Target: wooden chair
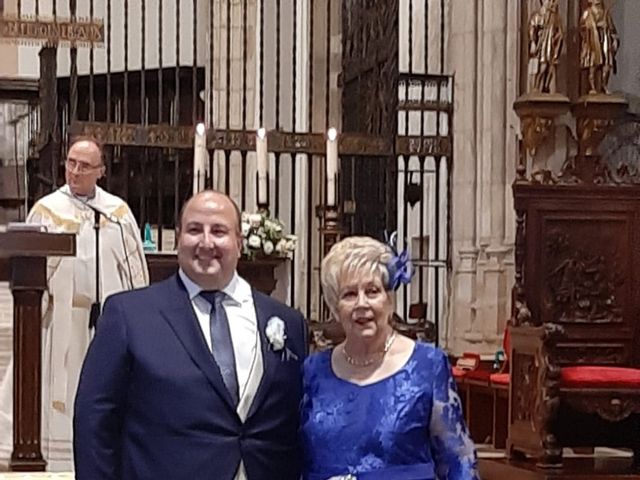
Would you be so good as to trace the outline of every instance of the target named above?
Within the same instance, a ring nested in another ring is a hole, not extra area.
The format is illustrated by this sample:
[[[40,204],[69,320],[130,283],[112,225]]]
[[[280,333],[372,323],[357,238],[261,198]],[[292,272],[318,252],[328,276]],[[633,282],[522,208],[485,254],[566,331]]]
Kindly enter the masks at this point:
[[[466,352],[453,363],[452,371],[463,407],[464,416],[472,438],[477,443],[485,443],[490,439],[492,419],[486,415],[486,411],[492,411],[491,398],[489,387],[489,377],[492,371],[490,362],[481,362],[479,354],[472,352]],[[461,357],[466,364],[474,364],[472,368],[463,368],[459,366]]]
[[[509,365],[508,358],[504,352],[509,352],[509,343],[508,330],[506,329],[503,338],[503,349],[497,352],[493,361],[481,361],[479,354],[472,352],[465,352],[462,357],[463,361],[474,359],[478,366],[470,370],[453,366],[452,370],[464,408],[465,417],[472,439],[477,443],[492,443],[495,449],[504,449],[506,445],[509,379]]]
[[[618,366],[614,364],[562,364],[568,353],[563,343],[570,341],[565,330],[559,325],[550,323],[540,326],[521,326],[513,328],[513,379],[511,387],[509,450],[513,455],[530,454],[535,456],[541,466],[556,466],[562,464],[562,447],[594,447],[598,446],[625,447],[633,450],[635,466],[639,466],[640,452],[640,368]],[[592,345],[591,361],[595,362],[602,361],[597,356],[597,345]],[[589,357],[588,353],[581,358],[586,361]]]
[[[511,381],[509,387],[509,430],[507,448],[512,457],[533,456],[540,466],[556,467],[562,464],[562,447],[627,447],[634,451],[636,466],[640,457],[640,290],[638,286],[640,269],[640,186],[551,185],[515,184],[514,194],[517,217],[516,246],[516,276],[511,333]]]

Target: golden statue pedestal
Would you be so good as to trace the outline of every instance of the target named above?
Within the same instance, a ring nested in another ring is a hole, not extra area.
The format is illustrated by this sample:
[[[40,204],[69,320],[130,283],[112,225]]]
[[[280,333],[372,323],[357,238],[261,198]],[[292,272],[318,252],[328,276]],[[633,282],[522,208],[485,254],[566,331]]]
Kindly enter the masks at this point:
[[[539,147],[550,135],[557,117],[564,115],[570,111],[571,105],[569,98],[561,94],[555,93],[548,93],[530,92],[519,97],[514,103],[514,109],[521,121],[522,143],[529,155],[535,157]],[[526,162],[525,158],[520,158],[516,171],[517,176],[516,181],[526,181]]]
[[[577,123],[577,133],[579,145],[579,155],[586,156],[593,156],[597,155],[597,149],[600,143],[606,134],[616,121],[622,119],[625,115],[628,108],[628,103],[624,97],[610,94],[589,94],[580,97],[572,106],[572,111]]]
[[[578,179],[583,182],[592,183],[607,183],[603,177],[606,173],[603,168],[601,155],[599,149],[601,143],[617,122],[625,118],[629,103],[623,97],[616,95],[599,93],[584,95],[574,102],[572,106],[572,113],[576,120],[576,129],[578,145],[578,153],[571,163],[565,166],[563,174]]]

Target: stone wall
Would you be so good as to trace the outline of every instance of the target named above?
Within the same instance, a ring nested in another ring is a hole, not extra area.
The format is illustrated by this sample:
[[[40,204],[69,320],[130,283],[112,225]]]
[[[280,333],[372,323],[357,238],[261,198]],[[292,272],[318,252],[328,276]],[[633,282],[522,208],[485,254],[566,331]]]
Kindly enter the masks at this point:
[[[448,68],[455,76],[453,213],[453,268],[451,314],[449,321],[448,348],[457,353],[467,350],[493,353],[500,344],[510,308],[510,291],[513,281],[513,250],[515,222],[511,196],[511,184],[515,173],[518,121],[512,108],[517,92],[519,16],[518,3],[510,0],[487,0],[481,1],[451,0],[451,19],[448,62]]]

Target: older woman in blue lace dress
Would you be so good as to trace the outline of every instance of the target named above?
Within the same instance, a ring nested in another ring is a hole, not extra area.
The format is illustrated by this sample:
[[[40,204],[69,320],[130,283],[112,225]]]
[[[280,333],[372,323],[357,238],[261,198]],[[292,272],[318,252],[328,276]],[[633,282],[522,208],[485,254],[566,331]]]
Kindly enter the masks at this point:
[[[349,237],[336,244],[323,261],[321,281],[325,299],[333,315],[343,326],[346,336],[345,341],[330,350],[308,357],[304,370],[304,398],[302,408],[302,431],[305,454],[304,479],[310,480],[345,479],[372,480],[478,480],[475,450],[462,416],[461,405],[446,355],[432,345],[416,342],[395,332],[390,323],[394,310],[394,291],[400,284],[409,282],[411,266],[406,253],[398,256],[391,247],[369,237]]]

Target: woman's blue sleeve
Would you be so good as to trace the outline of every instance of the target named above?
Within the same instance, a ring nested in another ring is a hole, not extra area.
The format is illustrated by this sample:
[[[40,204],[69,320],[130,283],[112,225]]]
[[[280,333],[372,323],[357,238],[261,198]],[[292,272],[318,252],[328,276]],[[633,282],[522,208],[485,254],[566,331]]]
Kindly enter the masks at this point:
[[[477,469],[477,458],[475,448],[464,420],[460,399],[457,393],[455,381],[451,374],[451,367],[444,352],[440,351],[435,358],[433,376],[433,394],[430,426],[431,448],[436,467],[437,476],[441,480],[479,480]]]

